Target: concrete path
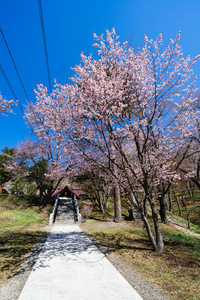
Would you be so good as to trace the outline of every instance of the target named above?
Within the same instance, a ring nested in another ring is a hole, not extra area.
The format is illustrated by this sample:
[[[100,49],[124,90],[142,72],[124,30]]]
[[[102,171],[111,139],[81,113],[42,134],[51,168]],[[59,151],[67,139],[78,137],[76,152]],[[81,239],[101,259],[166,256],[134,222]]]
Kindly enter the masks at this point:
[[[119,300],[123,299],[130,300],[140,300],[142,299],[132,287],[112,265],[76,224],[62,226],[54,225],[50,234],[38,259],[20,295],[19,300],[94,300]]]

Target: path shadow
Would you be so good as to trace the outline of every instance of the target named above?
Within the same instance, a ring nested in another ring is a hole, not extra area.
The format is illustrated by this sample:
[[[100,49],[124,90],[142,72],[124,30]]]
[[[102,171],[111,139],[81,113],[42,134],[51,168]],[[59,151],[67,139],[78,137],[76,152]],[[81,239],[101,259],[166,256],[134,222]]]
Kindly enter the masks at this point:
[[[62,260],[73,261],[81,260],[85,263],[93,263],[99,261],[103,259],[103,255],[97,248],[93,243],[83,232],[75,231],[71,231],[66,233],[64,232],[51,232],[48,238],[34,267],[33,272],[40,268],[45,268],[49,267],[51,260],[57,258],[57,257]],[[91,259],[86,260],[84,254],[86,251],[89,255],[91,254]],[[92,254],[96,254],[95,257],[95,261]]]

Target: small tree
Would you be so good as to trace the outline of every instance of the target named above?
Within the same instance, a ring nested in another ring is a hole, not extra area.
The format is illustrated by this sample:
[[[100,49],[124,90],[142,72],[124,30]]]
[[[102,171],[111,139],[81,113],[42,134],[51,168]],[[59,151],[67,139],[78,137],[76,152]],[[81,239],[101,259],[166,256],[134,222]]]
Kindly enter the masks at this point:
[[[84,186],[84,189],[88,191],[90,195],[94,195],[94,205],[96,205],[97,204],[100,209],[103,213],[106,213],[108,208],[108,204],[109,196],[111,192],[112,184],[111,179],[104,173],[100,171],[102,170],[94,168],[90,168],[90,171],[88,170],[75,176],[74,180]]]
[[[33,140],[27,139],[26,142],[21,142],[15,151],[10,164],[7,168],[12,171],[14,180],[14,186],[19,185],[18,180],[20,179],[25,185],[25,182],[35,183],[35,187],[39,188],[40,192],[40,204],[45,205],[50,195],[50,191],[52,190],[52,181],[47,177],[48,171],[48,162],[41,150],[41,147],[35,142]]]

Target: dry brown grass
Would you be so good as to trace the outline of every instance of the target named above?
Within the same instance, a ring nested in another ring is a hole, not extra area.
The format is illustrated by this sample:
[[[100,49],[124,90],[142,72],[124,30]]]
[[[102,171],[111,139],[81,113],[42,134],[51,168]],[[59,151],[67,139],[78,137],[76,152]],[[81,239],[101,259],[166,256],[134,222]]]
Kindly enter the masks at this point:
[[[113,252],[124,262],[143,275],[148,282],[155,284],[164,291],[165,295],[170,299],[200,299],[200,260],[194,254],[189,246],[171,239],[165,238],[165,247],[164,254],[160,256],[154,253],[143,226],[142,222],[130,222],[124,221],[119,224],[113,222],[108,218],[101,221],[93,220],[89,220],[81,226],[83,230],[93,238],[97,240],[109,251]],[[171,236],[178,230],[168,226],[163,226],[162,230],[165,235],[171,231]],[[179,231],[177,235],[181,234]]]

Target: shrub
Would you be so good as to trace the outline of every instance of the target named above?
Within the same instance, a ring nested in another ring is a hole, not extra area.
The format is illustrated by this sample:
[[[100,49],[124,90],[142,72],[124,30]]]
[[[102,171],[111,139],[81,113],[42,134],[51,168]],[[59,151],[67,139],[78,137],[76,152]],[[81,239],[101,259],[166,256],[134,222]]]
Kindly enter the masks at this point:
[[[93,210],[93,206],[88,205],[84,205],[84,207],[82,209],[82,213],[83,217],[88,218],[89,218]]]

